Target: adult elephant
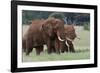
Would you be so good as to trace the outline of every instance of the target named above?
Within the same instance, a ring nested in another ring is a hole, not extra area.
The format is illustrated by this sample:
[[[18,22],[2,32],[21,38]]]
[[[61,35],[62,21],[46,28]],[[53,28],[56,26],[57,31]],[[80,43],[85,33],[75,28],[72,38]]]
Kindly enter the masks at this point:
[[[53,52],[57,52],[55,53],[60,54],[60,46],[58,45],[60,45],[59,41],[64,41],[65,40],[64,27],[64,22],[63,21],[59,19],[51,18],[52,19],[47,19],[43,24],[42,26],[43,30],[44,33],[47,38],[46,41],[47,46],[48,50],[48,52],[49,54]]]
[[[27,31],[24,35],[22,39],[22,46],[23,50],[26,54],[27,55],[31,54],[29,53],[33,51],[32,50],[34,47],[36,50],[36,54],[39,55],[42,50],[43,52],[43,44],[45,44],[44,40],[43,36],[44,38],[43,34],[41,26],[42,28],[42,22],[44,22],[44,20],[34,20],[33,19],[32,24],[31,23]]]
[[[23,46],[25,41],[26,49],[25,48],[26,52],[26,55],[30,55],[28,54],[33,50],[31,49],[36,48],[36,54],[40,54],[41,51],[43,51],[43,45],[46,44],[48,49],[48,53],[50,53],[48,54],[53,53],[51,52],[55,50],[57,54],[58,53],[59,55],[60,51],[59,46],[60,48],[58,40],[59,41],[64,41],[65,40],[64,29],[64,22],[62,20],[53,18],[48,18],[50,19],[42,20],[37,20],[33,21],[28,30],[25,36],[25,39],[27,40],[23,41]]]
[[[75,52],[74,46],[73,43],[74,40],[77,36],[75,30],[74,25],[70,25],[66,24],[65,26],[64,24],[65,31],[66,41],[62,42],[60,42],[60,48],[62,53],[65,52]]]

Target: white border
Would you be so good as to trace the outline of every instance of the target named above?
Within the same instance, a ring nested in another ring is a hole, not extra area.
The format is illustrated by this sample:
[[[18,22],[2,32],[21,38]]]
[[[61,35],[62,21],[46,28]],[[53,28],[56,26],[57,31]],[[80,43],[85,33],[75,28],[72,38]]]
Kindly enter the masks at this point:
[[[49,66],[66,65],[74,65],[83,64],[87,64],[94,63],[94,29],[93,31],[94,27],[94,10],[90,9],[83,9],[69,8],[65,8],[51,7],[44,7],[40,6],[42,7],[38,6],[27,6],[19,5],[17,10],[18,12],[18,29],[17,27],[18,37],[17,35],[18,39],[17,37],[18,41],[18,44],[17,42],[18,46],[17,55],[18,55],[17,60],[18,68],[33,67]],[[22,46],[22,32],[21,34],[22,30],[22,10],[34,10],[41,11],[39,10],[44,11],[55,11],[64,12],[68,12],[83,13],[90,13],[90,25],[91,23],[90,28],[90,59],[84,60],[79,60],[65,61],[55,61],[41,62],[22,62],[22,48],[21,50]]]

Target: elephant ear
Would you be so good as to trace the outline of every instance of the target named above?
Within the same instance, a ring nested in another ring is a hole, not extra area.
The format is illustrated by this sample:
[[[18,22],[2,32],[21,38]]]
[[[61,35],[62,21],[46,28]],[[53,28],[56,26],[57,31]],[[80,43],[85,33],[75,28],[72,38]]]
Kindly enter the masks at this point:
[[[56,19],[53,18],[48,18],[50,19],[46,19],[42,24],[43,31],[44,29],[45,31],[50,29],[54,26],[52,25],[56,22],[54,20]]]
[[[45,20],[42,24],[42,30],[45,31],[49,28],[49,25],[47,21]]]
[[[42,23],[42,26],[43,30],[47,31],[45,30],[51,30],[52,29],[56,31],[58,30],[56,29],[60,29],[61,26],[62,28],[62,24],[63,24],[61,20],[53,18],[50,18],[46,20]]]

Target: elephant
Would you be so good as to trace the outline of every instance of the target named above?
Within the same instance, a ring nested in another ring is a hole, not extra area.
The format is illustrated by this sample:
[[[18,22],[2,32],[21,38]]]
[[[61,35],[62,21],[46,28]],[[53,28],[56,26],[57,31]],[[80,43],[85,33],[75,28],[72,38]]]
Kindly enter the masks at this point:
[[[25,48],[26,55],[30,55],[28,54],[33,51],[32,50],[34,47],[36,50],[36,54],[39,55],[41,51],[42,52],[43,50],[43,45],[46,44],[48,49],[47,48],[48,54],[49,54],[53,52],[55,50],[57,54],[60,54],[60,51],[59,46],[60,48],[59,44],[61,44],[57,41],[63,41],[65,40],[64,29],[64,22],[62,20],[53,18],[48,18],[50,19],[42,20],[33,20],[31,25],[30,25],[28,30],[23,38],[22,42],[23,48]]]
[[[59,19],[52,18],[45,21],[47,22],[44,23],[42,27],[43,27],[43,31],[44,33],[47,37],[47,41],[46,42],[48,50],[48,52],[49,54],[53,52],[57,52],[55,53],[60,54],[60,46],[58,45],[60,45],[59,41],[64,41],[65,40],[64,27],[64,22],[63,21]]]
[[[74,40],[77,36],[75,30],[74,25],[70,25],[66,24],[64,26],[65,29],[66,41],[62,42],[60,42],[60,48],[62,53],[67,52],[75,52],[74,46],[73,43]]]
[[[75,40],[75,38],[81,39],[77,37],[75,30],[74,25],[71,24],[70,26],[69,24],[64,24],[64,33],[65,33],[65,38],[67,39],[65,41],[57,41],[57,42],[55,42],[53,44],[59,43],[59,47],[58,48],[60,49],[60,52],[64,53],[64,52],[75,52],[74,45],[73,45],[73,42]],[[52,52],[56,52],[55,47],[54,47]],[[56,41],[56,40],[55,41]],[[59,48],[60,47],[60,48]]]
[[[41,23],[45,21],[44,20],[40,20],[36,19],[37,20],[33,20],[32,23],[32,25],[31,23],[27,31],[22,38],[22,48],[23,50],[26,54],[27,55],[31,54],[29,53],[32,52],[32,49],[35,48],[36,52],[37,55],[41,54],[39,53],[43,51],[43,46],[44,42],[43,38],[44,40],[43,35],[40,34],[43,34],[41,29],[42,25]],[[38,33],[38,34],[37,35],[37,33]]]

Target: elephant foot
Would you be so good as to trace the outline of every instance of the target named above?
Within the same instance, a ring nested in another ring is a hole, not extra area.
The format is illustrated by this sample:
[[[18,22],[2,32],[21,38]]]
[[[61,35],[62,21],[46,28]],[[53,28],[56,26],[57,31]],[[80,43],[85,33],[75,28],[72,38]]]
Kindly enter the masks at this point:
[[[29,56],[29,52],[26,52],[26,56]]]
[[[59,54],[60,54],[60,50],[58,49],[56,49],[56,53]]]
[[[52,53],[52,49],[51,48],[47,50],[49,55],[50,54]]]
[[[61,51],[61,53],[64,53],[64,51]]]
[[[43,52],[43,46],[39,46],[37,47],[36,48],[36,55],[40,55],[41,52]]]
[[[28,49],[26,49],[26,56],[27,56],[32,52],[32,48]]]

